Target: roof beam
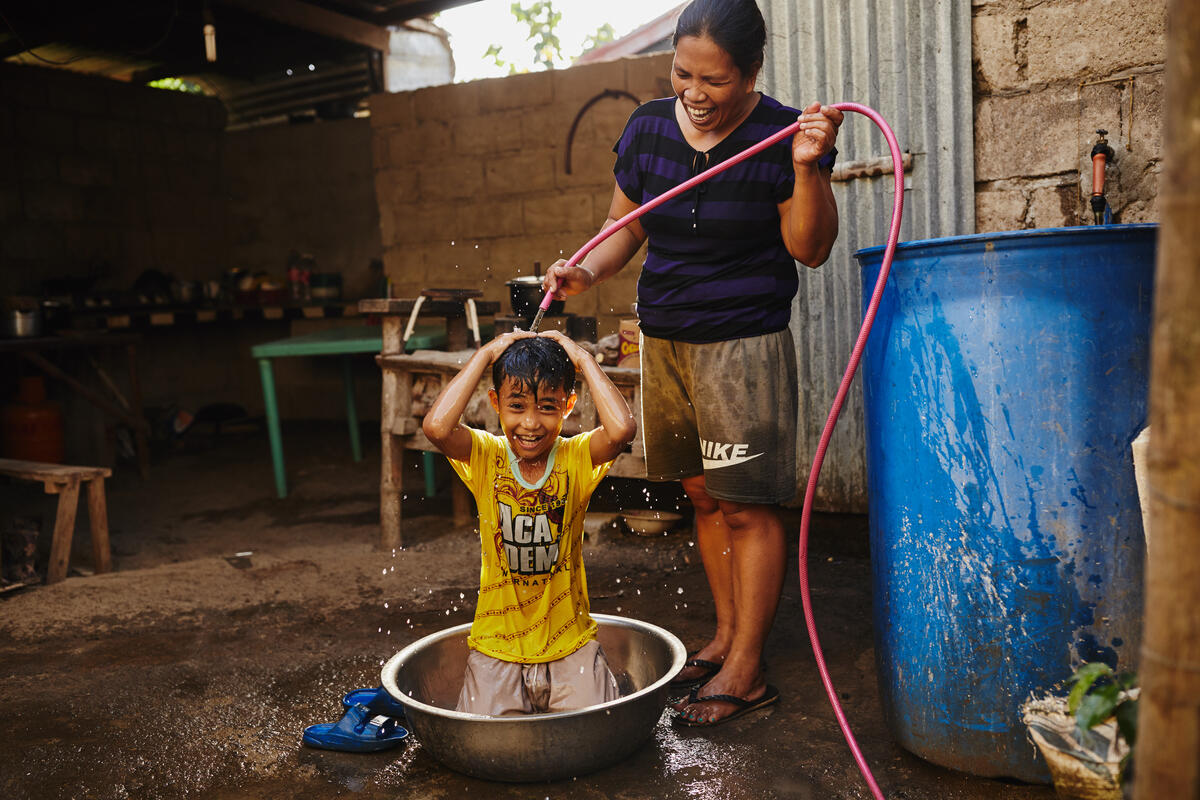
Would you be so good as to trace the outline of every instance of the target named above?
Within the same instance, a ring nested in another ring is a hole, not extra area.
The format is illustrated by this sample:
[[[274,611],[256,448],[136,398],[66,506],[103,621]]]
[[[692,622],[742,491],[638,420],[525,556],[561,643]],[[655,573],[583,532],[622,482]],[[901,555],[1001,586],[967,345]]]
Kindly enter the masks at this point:
[[[387,26],[399,26],[408,20],[475,2],[478,0],[405,0],[387,11],[377,14],[373,18],[377,24]]]
[[[389,31],[384,27],[321,8],[299,0],[217,0],[221,4],[236,7],[246,12],[277,22],[324,36],[364,46],[373,50],[388,52]]]

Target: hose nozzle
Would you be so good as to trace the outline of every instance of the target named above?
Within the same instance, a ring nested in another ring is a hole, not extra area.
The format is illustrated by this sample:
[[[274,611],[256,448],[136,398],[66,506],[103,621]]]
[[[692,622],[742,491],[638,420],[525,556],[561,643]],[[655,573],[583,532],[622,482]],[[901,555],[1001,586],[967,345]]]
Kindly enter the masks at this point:
[[[541,322],[553,299],[553,291],[547,291],[535,315],[532,320],[528,330],[533,333],[537,333],[539,329]]]

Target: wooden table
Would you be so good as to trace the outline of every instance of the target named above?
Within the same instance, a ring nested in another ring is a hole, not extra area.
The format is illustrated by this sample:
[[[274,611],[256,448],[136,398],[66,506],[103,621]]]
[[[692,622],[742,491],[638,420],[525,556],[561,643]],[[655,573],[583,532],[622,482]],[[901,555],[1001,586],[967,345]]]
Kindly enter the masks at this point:
[[[381,316],[383,330],[383,354],[399,353],[404,328],[417,298],[380,298],[361,300],[358,305],[360,313]],[[445,320],[447,340],[446,349],[451,351],[463,349],[471,346],[467,321],[465,303],[460,300],[425,298],[419,312],[422,317],[439,317]],[[475,304],[478,316],[493,316],[500,310],[501,304],[496,301],[475,300]],[[472,293],[464,291],[463,295]]]
[[[143,415],[141,391],[136,362],[136,346],[140,339],[138,334],[85,331],[69,331],[60,335],[30,338],[0,339],[0,353],[11,352],[23,358],[47,375],[60,381],[103,411],[127,424],[133,430],[140,473],[143,478],[148,477],[149,458],[148,439],[150,428]],[[44,356],[44,352],[77,349],[90,350],[122,347],[126,350],[129,381],[129,395],[128,400],[107,373],[89,356],[92,367],[116,400],[112,399],[84,384]]]
[[[381,500],[381,545],[385,550],[402,546],[401,503],[403,489],[401,459],[404,449],[437,451],[420,429],[423,419],[441,389],[461,368],[475,351],[469,349],[455,352],[418,351],[412,354],[384,353],[376,358],[384,374],[381,413],[382,457],[380,490]],[[645,477],[644,452],[641,433],[640,369],[605,366],[604,371],[625,396],[638,424],[638,435],[628,451],[619,455],[609,473],[613,477]],[[491,385],[490,371],[481,380],[463,415],[468,425],[500,434],[499,420],[488,399],[487,390]],[[585,384],[580,383],[577,405],[564,424],[563,435],[571,435],[598,426],[596,409]],[[464,523],[472,519],[472,502],[466,486],[456,479],[453,483],[455,522]]]
[[[362,460],[351,358],[353,354],[379,353],[382,345],[381,327],[377,325],[339,327],[259,344],[251,347],[251,355],[258,361],[277,498],[284,499],[287,495],[287,486],[280,420],[274,379],[273,360],[282,357],[321,356],[341,356],[343,369],[343,386],[352,457],[356,463]],[[446,335],[435,326],[425,325],[418,329],[408,343],[412,349],[437,347],[445,343]]]

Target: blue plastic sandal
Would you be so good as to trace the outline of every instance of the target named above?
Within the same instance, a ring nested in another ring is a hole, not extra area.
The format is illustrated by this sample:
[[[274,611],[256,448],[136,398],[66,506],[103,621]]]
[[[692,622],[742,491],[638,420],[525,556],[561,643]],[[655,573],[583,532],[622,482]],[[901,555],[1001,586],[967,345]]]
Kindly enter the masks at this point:
[[[365,705],[357,704],[348,710],[336,724],[317,724],[305,728],[302,739],[304,744],[315,748],[348,752],[377,752],[400,745],[408,735],[408,730],[401,726],[395,718],[373,714]]]
[[[358,704],[364,705],[374,713],[401,719],[405,719],[405,708],[398,702],[382,687],[370,688],[356,689],[346,693],[342,699],[342,707],[347,710]]]

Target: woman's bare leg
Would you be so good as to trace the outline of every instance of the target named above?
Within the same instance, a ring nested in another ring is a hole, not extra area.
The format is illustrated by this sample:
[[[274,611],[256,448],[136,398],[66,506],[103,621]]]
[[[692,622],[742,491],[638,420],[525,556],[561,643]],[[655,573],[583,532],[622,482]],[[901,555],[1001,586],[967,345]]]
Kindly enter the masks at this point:
[[[703,475],[682,479],[683,487],[694,508],[697,542],[716,610],[716,629],[711,640],[692,657],[720,664],[724,662],[734,639],[735,612],[731,546],[729,531],[717,500],[708,495],[704,487]],[[698,667],[686,667],[677,677],[682,680],[701,677],[706,671]]]
[[[720,512],[730,543],[733,604],[733,636],[721,671],[696,693],[700,697],[726,693],[749,701],[762,696],[766,686],[761,668],[763,649],[779,603],[786,567],[786,538],[776,506],[743,504],[719,501]],[[734,704],[721,701],[689,704],[682,714],[690,719],[715,722],[738,709]]]

